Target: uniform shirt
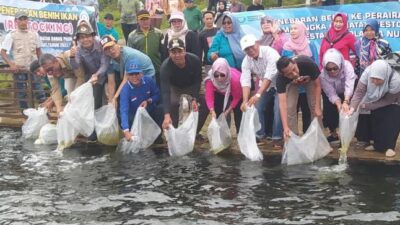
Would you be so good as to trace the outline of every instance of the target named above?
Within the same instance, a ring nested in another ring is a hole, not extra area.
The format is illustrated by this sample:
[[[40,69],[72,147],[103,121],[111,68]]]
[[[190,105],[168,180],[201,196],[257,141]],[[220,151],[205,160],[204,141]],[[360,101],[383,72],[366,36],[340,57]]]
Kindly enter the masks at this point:
[[[26,30],[17,30],[12,31],[7,34],[3,40],[1,48],[8,51],[12,54],[14,63],[18,66],[23,66],[27,68],[30,64],[32,62],[37,59],[36,49],[41,48],[42,44],[39,37],[38,33],[32,31]]]
[[[150,112],[155,109],[155,107],[160,98],[160,92],[155,82],[152,78],[143,76],[141,80],[141,84],[139,86],[135,86],[129,81],[126,82],[121,91],[120,96],[120,107],[121,127],[123,131],[128,130],[131,126],[135,115],[138,108],[142,102],[151,99],[151,103],[147,105],[146,110]]]
[[[293,58],[297,65],[299,69],[299,75],[302,76],[309,76],[313,80],[317,79],[320,73],[318,66],[310,57],[304,56],[301,55],[294,58]],[[286,77],[279,73],[277,79],[276,84],[278,94],[279,93],[286,93],[286,86],[294,80]]]
[[[268,46],[259,46],[259,55],[257,59],[255,59],[246,55],[242,63],[242,74],[240,80],[242,87],[251,87],[251,75],[254,74],[259,78],[259,80],[267,79],[271,81],[270,88],[276,86],[277,73],[278,73],[276,66],[276,62],[279,60],[280,56],[278,52],[274,49]]]

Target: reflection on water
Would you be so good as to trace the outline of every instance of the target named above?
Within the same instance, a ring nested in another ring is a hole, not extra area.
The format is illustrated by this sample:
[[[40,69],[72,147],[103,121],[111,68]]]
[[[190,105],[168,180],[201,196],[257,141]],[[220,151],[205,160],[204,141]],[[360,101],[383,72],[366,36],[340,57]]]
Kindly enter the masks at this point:
[[[262,162],[251,162],[240,156],[215,156],[206,151],[197,151],[187,156],[174,158],[168,156],[168,150],[149,150],[136,154],[124,155],[109,147],[83,144],[62,154],[53,150],[56,146],[35,146],[31,142],[20,140],[20,131],[1,128],[0,133],[0,224],[162,224],[202,224],[206,225],[233,224],[359,224],[400,224],[400,166],[360,162],[351,162],[348,168],[335,166],[336,162],[332,160],[323,160],[314,164],[284,167],[279,164],[279,159],[266,159]]]

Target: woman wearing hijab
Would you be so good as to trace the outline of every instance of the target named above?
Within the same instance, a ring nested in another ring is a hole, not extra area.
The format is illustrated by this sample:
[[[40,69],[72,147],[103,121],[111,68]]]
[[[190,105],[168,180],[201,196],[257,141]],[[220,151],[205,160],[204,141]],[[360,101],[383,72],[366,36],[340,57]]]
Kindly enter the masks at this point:
[[[304,55],[309,57],[313,56],[311,51],[310,44],[309,40],[307,36],[307,28],[304,23],[300,21],[297,21],[291,25],[290,32],[290,37],[288,41],[284,43],[283,47],[282,56],[286,56],[288,57],[300,55]],[[303,133],[305,133],[309,126],[311,122],[311,115],[308,104],[306,92],[304,87],[300,85],[299,89],[298,112],[301,108],[302,115]]]
[[[172,13],[169,20],[170,26],[161,42],[162,46],[161,47],[161,51],[163,60],[169,57],[168,48],[169,39],[178,38],[182,40],[185,44],[186,48],[186,52],[194,54],[201,59],[202,54],[201,51],[198,37],[196,33],[188,29],[187,24],[184,18],[184,13],[177,11]]]
[[[221,28],[222,26],[222,22],[223,16],[227,10],[227,4],[225,0],[219,0],[217,4],[216,13],[214,24],[215,24],[217,28]]]
[[[208,73],[208,75],[205,80],[205,94],[206,104],[213,118],[217,117],[222,113],[224,113],[226,117],[233,111],[234,115],[236,129],[237,133],[239,131],[242,114],[240,107],[242,100],[242,89],[240,83],[240,77],[241,73],[235,68],[230,68],[228,62],[223,58],[218,58],[213,64],[211,69]],[[229,107],[227,106],[230,101]]]
[[[347,22],[348,20],[346,15],[342,13],[337,13],[334,17],[330,27],[324,38],[322,39],[320,51],[319,57],[320,55],[321,68],[322,66],[322,60],[325,53],[328,49],[333,48],[337,49],[343,56],[345,60],[350,61],[350,49],[356,55],[355,45],[356,39],[352,33],[348,31],[348,27]],[[354,67],[355,62],[351,61]]]
[[[384,152],[387,157],[393,157],[396,155],[395,148],[400,129],[400,75],[397,71],[393,70],[387,62],[383,60],[376,60],[369,66],[364,71],[359,81],[351,102],[348,114],[352,114],[358,107],[360,111],[369,109],[370,113],[371,124],[373,128],[372,131],[373,146],[369,146],[367,150],[374,150]]]
[[[338,126],[339,112],[340,110],[347,111],[349,110],[349,102],[353,94],[355,81],[357,77],[350,62],[344,59],[341,53],[333,47],[332,49],[328,49],[323,58],[323,69],[321,75],[321,84],[323,92],[323,122],[324,126],[329,128],[330,136],[326,139],[330,142],[338,140],[338,135],[335,130]]]
[[[271,17],[269,16],[264,16],[260,21],[263,34],[263,35],[259,41],[260,45],[269,46],[273,48],[278,51],[279,54],[282,54],[283,46],[287,39],[286,35],[283,30],[279,27],[279,23]]]
[[[355,43],[356,52],[359,58],[359,63],[360,69],[359,74],[361,75],[367,66],[368,67],[373,62],[377,59],[381,58],[386,55],[392,51],[387,41],[381,38],[379,31],[379,22],[375,19],[368,19],[363,29],[363,35],[361,39],[357,40],[356,45]]]
[[[228,62],[230,67],[235,68],[241,71],[241,66],[243,59],[245,55],[240,46],[240,41],[244,34],[241,28],[238,20],[230,14],[228,14],[223,16],[222,28],[217,33],[214,37],[210,48],[208,52],[208,58],[212,63],[218,58],[225,58]]]

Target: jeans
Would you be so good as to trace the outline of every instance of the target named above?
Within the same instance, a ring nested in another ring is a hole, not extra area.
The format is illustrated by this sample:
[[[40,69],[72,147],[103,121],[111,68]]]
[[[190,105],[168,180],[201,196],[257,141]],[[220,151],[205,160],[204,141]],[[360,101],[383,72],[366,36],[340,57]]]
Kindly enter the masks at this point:
[[[33,94],[40,103],[45,101],[46,100],[46,96],[42,86],[41,87],[40,78],[37,77],[29,74],[23,73],[16,73],[18,74],[14,74],[14,78],[16,81],[16,89],[18,89],[18,91],[16,94],[17,99],[19,103],[20,108],[25,109],[29,107],[33,107],[33,105],[29,106],[27,100],[28,102],[27,85],[29,85],[25,82],[28,80],[28,76],[33,76],[32,83],[32,90],[36,91],[31,93],[33,93]]]
[[[255,106],[259,115],[260,125],[261,123],[261,128],[258,132],[257,130],[256,136],[259,138],[264,138],[266,135],[266,119],[267,117],[271,117],[273,115],[268,114],[266,108],[267,104],[268,106],[271,101],[274,101],[273,118],[272,140],[277,140],[282,139],[283,129],[281,120],[280,116],[279,105],[278,96],[275,88],[270,88],[270,90],[262,94],[259,100]]]

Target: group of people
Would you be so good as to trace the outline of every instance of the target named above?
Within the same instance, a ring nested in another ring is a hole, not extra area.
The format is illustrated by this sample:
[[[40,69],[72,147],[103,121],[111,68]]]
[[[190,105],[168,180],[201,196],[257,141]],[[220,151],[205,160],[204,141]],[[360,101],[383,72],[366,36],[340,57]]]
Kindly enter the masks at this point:
[[[400,129],[400,74],[382,59],[391,52],[389,43],[382,38],[379,32],[379,23],[374,19],[367,20],[363,30],[363,36],[357,40],[347,27],[347,16],[341,12],[335,15],[318,52],[307,38],[307,29],[304,23],[297,21],[291,25],[290,34],[284,32],[277,21],[268,16],[262,17],[259,24],[263,34],[261,38],[243,32],[237,19],[233,14],[208,11],[202,13],[203,30],[192,30],[188,27],[186,14],[178,10],[171,11],[168,19],[170,26],[164,33],[151,25],[151,12],[141,9],[134,15],[138,26],[127,35],[127,46],[118,45],[113,35],[97,36],[90,23],[83,21],[77,26],[76,41],[68,51],[56,56],[41,53],[37,34],[30,31],[23,24],[27,23],[28,17],[24,12],[18,12],[15,17],[17,29],[8,34],[3,44],[1,54],[5,61],[13,68],[31,63],[31,73],[49,78],[51,89],[51,100],[46,101],[46,107],[56,107],[57,112],[62,112],[63,99],[76,87],[88,80],[94,82],[93,89],[96,110],[107,102],[117,107],[121,126],[127,139],[131,138],[129,130],[138,107],[145,107],[156,122],[166,130],[172,124],[177,127],[179,118],[179,101],[182,94],[192,95],[192,110],[200,112],[198,130],[202,127],[209,113],[214,118],[223,113],[228,117],[233,114],[237,132],[239,130],[242,113],[253,104],[257,110],[261,127],[256,134],[258,142],[271,137],[275,148],[280,149],[291,133],[299,134],[298,114],[301,110],[303,121],[303,133],[307,130],[312,118],[316,117],[330,132],[327,140],[333,143],[339,140],[337,129],[340,110],[349,115],[359,110],[360,114],[356,135],[358,144],[368,150],[384,151],[388,157],[394,156],[396,142]],[[6,55],[6,49],[10,49],[14,56],[14,61]],[[200,90],[204,85],[204,95]],[[219,22],[221,27],[215,27]]]

